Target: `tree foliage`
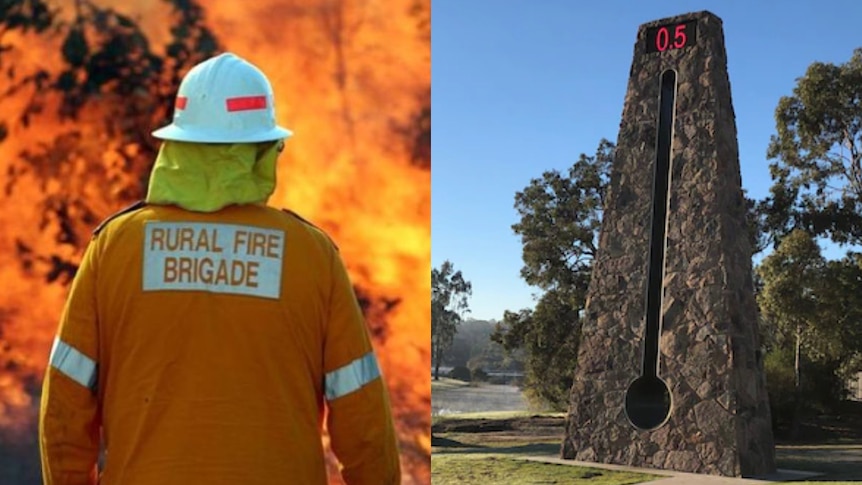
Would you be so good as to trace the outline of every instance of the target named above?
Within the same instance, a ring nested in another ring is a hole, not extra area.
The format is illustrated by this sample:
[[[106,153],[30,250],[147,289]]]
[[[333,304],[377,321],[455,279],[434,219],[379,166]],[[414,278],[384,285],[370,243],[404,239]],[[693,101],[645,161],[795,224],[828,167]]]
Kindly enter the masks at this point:
[[[821,405],[827,406],[843,398],[841,385],[851,372],[859,370],[859,356],[862,349],[862,274],[858,258],[852,255],[840,260],[828,261],[822,256],[818,244],[812,235],[801,229],[795,229],[783,238],[777,249],[758,266],[757,271],[763,285],[757,298],[766,327],[770,356],[767,357],[771,398],[778,418],[792,421],[792,434],[796,434],[801,417],[806,407]],[[792,397],[788,395],[788,369],[792,369],[793,380]]]
[[[846,379],[862,369],[862,254],[852,253],[839,260],[827,261],[820,296],[820,303],[823,309],[822,313],[823,325],[832,335],[821,356],[838,359],[841,363],[838,369],[839,377]]]
[[[774,417],[798,427],[801,414],[814,408],[827,409],[843,397],[845,380],[862,367],[862,257],[851,252],[844,258],[828,261],[820,255],[817,240],[827,239],[842,246],[862,244],[862,52],[861,48],[855,50],[848,62],[841,64],[814,62],[798,80],[791,95],[780,98],[775,112],[776,134],[772,136],[767,154],[773,183],[768,197],[756,203],[752,210],[759,239],[776,249],[756,270],[763,284],[758,297],[769,347],[766,359],[767,378]]]
[[[432,286],[431,317],[432,329],[431,333],[432,359],[435,367],[434,380],[439,379],[439,369],[445,353],[451,345],[454,337],[462,320],[462,314],[469,312],[468,299],[472,292],[472,284],[465,279],[460,271],[455,271],[453,264],[447,260],[442,263],[440,269],[432,268],[431,280]]]
[[[818,62],[812,63],[802,77],[798,79],[792,95],[780,98],[775,114],[777,133],[771,139],[767,154],[772,161],[770,169],[774,183],[762,209],[767,228],[775,244],[795,227],[803,228],[815,236],[829,237],[836,243],[862,244],[862,47],[855,50],[850,60],[840,65]]]
[[[567,404],[577,357],[578,336],[580,327],[578,311],[584,304],[576,305],[555,290],[551,290],[542,295],[534,310],[524,309],[518,312],[506,311],[492,338],[509,351],[523,350],[525,355],[525,378],[524,383],[527,397],[532,403],[550,407],[555,410],[564,410]]]
[[[813,329],[817,321],[817,283],[822,277],[825,265],[820,249],[813,237],[805,231],[797,229],[789,234],[772,254],[766,257],[756,270],[764,285],[757,297],[762,315],[776,325],[779,337],[786,334],[793,335],[799,326]]]
[[[527,283],[545,290],[556,290],[563,293],[585,292],[589,279],[589,270],[597,249],[597,233],[600,227],[605,194],[614,148],[613,143],[602,139],[594,156],[581,155],[577,162],[564,174],[554,170],[544,172],[540,178],[532,179],[527,187],[515,195],[515,208],[520,216],[520,221],[512,226],[513,231],[521,237],[523,248],[522,257],[525,264],[520,273]]]
[[[614,144],[603,138],[593,156],[583,155],[564,173],[554,170],[544,172],[540,178],[532,179],[527,187],[515,195],[515,207],[521,220],[511,227],[521,238],[523,247],[521,276],[529,284],[544,290],[534,309],[523,309],[517,312],[507,311],[491,338],[509,351],[524,350],[526,355],[525,384],[528,396],[536,404],[544,404],[560,410],[566,406],[574,372],[580,324],[579,313],[584,307],[592,262],[597,250],[597,239],[614,149]]]

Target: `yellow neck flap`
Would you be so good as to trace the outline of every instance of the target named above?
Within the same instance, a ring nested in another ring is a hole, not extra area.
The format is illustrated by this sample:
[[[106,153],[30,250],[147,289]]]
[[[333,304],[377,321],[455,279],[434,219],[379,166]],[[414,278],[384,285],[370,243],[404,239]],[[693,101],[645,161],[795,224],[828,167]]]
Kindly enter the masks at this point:
[[[146,202],[158,205],[177,205],[187,210],[199,212],[215,212],[229,205],[242,204],[265,204],[269,197],[274,192],[276,181],[276,166],[279,142],[216,144],[191,143],[174,141],[166,141],[162,144],[151,174]]]

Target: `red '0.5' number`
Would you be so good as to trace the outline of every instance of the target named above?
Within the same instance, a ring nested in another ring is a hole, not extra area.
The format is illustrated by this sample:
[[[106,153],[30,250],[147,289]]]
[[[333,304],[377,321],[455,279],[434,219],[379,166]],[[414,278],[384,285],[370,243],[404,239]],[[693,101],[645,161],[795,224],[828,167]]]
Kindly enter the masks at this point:
[[[685,32],[686,24],[680,24],[675,27],[674,32],[673,43],[670,42],[670,35],[668,27],[662,27],[658,29],[655,41],[657,50],[661,52],[666,50],[669,48],[681,48],[685,46],[687,41],[687,37]]]

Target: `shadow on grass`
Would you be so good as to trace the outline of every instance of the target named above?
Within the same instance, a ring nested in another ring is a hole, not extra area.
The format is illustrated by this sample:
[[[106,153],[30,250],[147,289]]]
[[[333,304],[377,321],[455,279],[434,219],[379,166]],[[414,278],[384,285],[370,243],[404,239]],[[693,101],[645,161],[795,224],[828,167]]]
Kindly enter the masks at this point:
[[[560,452],[560,444],[538,443],[536,444],[528,444],[512,446],[496,446],[492,448],[485,448],[472,450],[464,448],[456,452],[461,453],[482,452],[487,453],[491,451],[496,454],[529,455],[554,455]]]
[[[817,482],[846,481],[855,481],[862,480],[862,450],[855,448],[841,448],[837,449],[824,450],[802,449],[796,450],[777,449],[777,464],[779,468],[823,473],[824,475],[811,478]]]
[[[432,447],[441,448],[475,448],[478,446],[473,444],[465,443],[451,439],[443,437],[437,436],[432,435],[432,441],[431,443]]]
[[[520,444],[508,446],[497,443],[493,446],[465,443],[444,437],[432,436],[432,445],[435,453],[460,454],[490,453],[508,455],[553,455],[558,453],[561,446],[557,443],[540,443]]]

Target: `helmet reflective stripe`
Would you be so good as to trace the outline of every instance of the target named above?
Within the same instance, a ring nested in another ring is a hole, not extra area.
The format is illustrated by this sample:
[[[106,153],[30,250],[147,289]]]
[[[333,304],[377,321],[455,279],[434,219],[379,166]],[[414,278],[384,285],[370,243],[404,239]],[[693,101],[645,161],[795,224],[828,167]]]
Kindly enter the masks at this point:
[[[231,112],[236,111],[267,109],[267,103],[266,96],[245,96],[247,97],[227,98],[226,103],[227,111]]]
[[[263,109],[267,108],[266,96],[245,96],[247,97],[228,98],[226,101],[226,108],[228,112]],[[175,109],[183,110],[187,108],[188,98],[181,96],[176,97]]]
[[[153,132],[154,137],[169,140],[208,143],[249,143],[284,139],[291,136],[292,132],[276,124],[272,88],[267,78],[258,68],[233,54],[225,53],[194,66],[183,79],[176,98],[173,123]]]

